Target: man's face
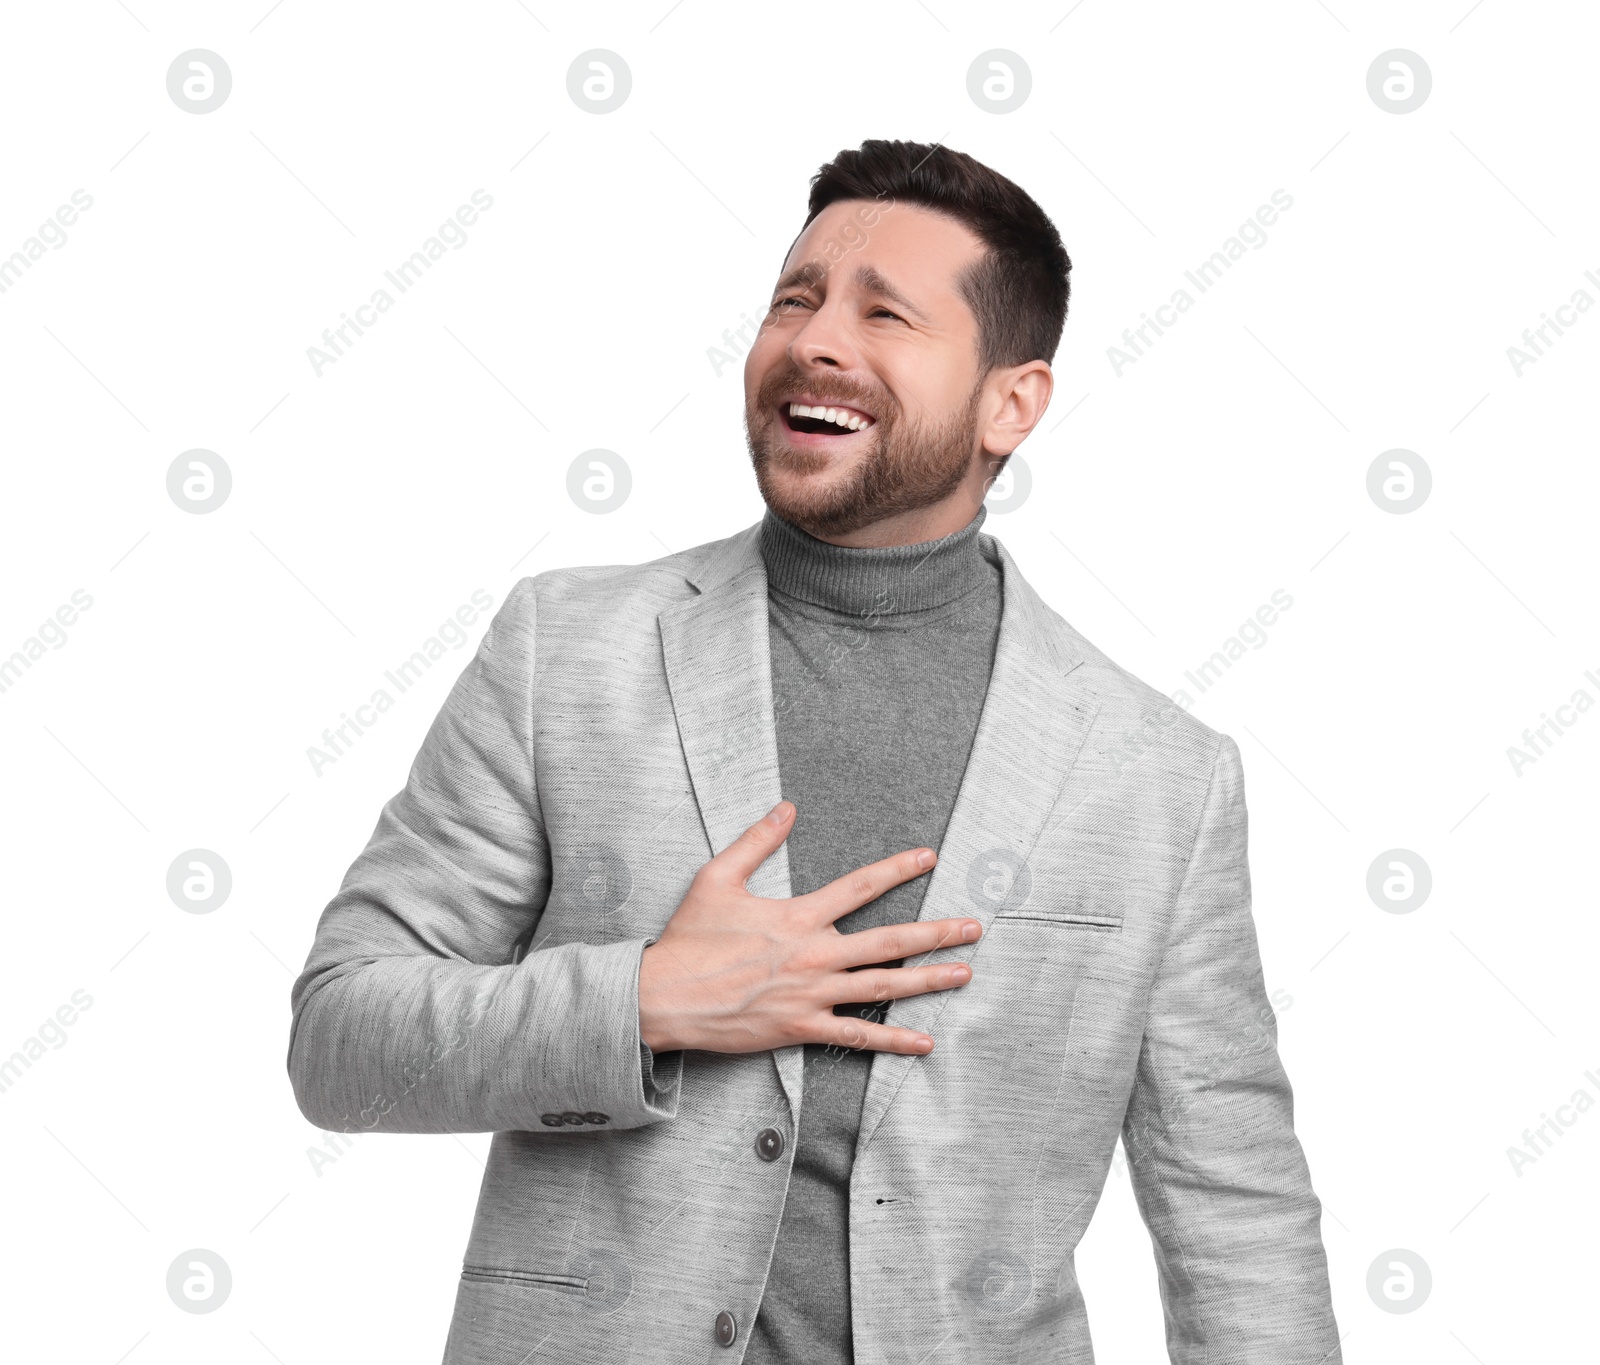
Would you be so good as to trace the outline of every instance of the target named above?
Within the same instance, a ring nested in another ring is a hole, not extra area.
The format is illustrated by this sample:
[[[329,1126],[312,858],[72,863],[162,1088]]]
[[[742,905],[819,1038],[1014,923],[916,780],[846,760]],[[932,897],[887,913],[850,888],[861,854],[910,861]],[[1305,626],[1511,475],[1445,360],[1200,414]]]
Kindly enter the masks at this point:
[[[779,515],[815,535],[845,534],[895,514],[919,510],[948,498],[971,473],[979,453],[978,322],[957,288],[962,272],[982,258],[984,246],[962,223],[920,206],[852,199],[830,205],[810,224],[792,248],[745,366],[746,431],[758,484],[766,503]],[[823,415],[830,408],[846,425]],[[800,417],[796,405],[816,415]]]

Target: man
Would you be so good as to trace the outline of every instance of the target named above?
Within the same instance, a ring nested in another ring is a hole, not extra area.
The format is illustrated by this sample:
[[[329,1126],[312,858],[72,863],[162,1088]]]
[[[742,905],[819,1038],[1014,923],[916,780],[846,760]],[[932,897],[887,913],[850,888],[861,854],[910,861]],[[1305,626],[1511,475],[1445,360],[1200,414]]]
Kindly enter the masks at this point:
[[[822,167],[745,371],[746,428],[766,516],[737,535],[638,566],[552,570],[516,584],[324,916],[294,995],[289,1070],[304,1115],[331,1131],[495,1132],[444,1356],[448,1365],[532,1360],[897,1365],[931,1361],[1093,1361],[1073,1254],[1097,1203],[1119,1133],[1157,1258],[1170,1359],[1190,1365],[1323,1365],[1340,1360],[1315,1197],[1297,1138],[1251,918],[1239,749],[1111,662],[1036,596],[1001,543],[981,531],[988,484],[1046,411],[1071,264],[1051,221],[1019,187],[969,157],[937,146],[871,140]]]

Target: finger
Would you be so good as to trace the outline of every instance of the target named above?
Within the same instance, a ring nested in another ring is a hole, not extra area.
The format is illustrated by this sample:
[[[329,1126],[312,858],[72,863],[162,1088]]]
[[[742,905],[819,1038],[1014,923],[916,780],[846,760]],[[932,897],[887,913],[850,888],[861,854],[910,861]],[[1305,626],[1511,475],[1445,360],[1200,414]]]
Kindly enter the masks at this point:
[[[796,809],[792,803],[785,800],[779,802],[766,816],[746,829],[731,843],[704,866],[732,880],[740,887],[783,842],[792,828],[792,821]]]
[[[830,1004],[883,1002],[965,985],[974,975],[966,963],[941,963],[916,967],[866,969],[856,972],[842,973],[828,984]]]
[[[837,967],[850,968],[895,961],[944,947],[960,946],[974,942],[982,935],[982,924],[974,919],[950,918],[940,920],[904,922],[839,935],[832,961]]]
[[[831,923],[843,915],[872,901],[893,887],[922,875],[935,865],[938,856],[930,849],[924,848],[900,853],[859,868],[796,900],[805,904],[819,915],[824,923]]]
[[[932,1050],[933,1041],[930,1036],[910,1028],[870,1022],[853,1016],[829,1016],[815,1041],[830,1048],[842,1051],[879,1051],[910,1055],[923,1055]]]

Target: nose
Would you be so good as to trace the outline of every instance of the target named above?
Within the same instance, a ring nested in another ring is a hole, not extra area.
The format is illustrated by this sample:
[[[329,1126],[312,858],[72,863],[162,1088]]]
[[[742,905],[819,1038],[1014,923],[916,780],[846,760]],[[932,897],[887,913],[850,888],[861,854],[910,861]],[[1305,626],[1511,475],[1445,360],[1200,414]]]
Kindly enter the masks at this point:
[[[786,351],[791,361],[799,369],[851,370],[859,365],[859,356],[855,340],[848,325],[846,311],[840,303],[826,299],[788,344]]]

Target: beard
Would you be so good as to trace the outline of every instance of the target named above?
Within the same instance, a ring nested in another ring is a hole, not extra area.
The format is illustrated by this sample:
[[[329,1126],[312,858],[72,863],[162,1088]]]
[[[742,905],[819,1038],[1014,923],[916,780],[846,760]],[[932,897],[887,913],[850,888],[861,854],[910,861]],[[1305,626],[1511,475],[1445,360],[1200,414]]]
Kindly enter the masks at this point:
[[[927,508],[949,497],[968,476],[976,446],[977,413],[982,383],[976,382],[964,408],[942,419],[926,417],[911,422],[889,394],[823,376],[807,377],[791,366],[768,376],[745,411],[746,437],[760,493],[775,514],[815,536],[847,534],[891,516]],[[782,422],[776,406],[789,395],[803,390],[822,400],[853,405],[875,414],[874,424],[865,438],[866,447],[845,475],[824,483],[819,476],[838,457],[789,445],[778,429]]]

